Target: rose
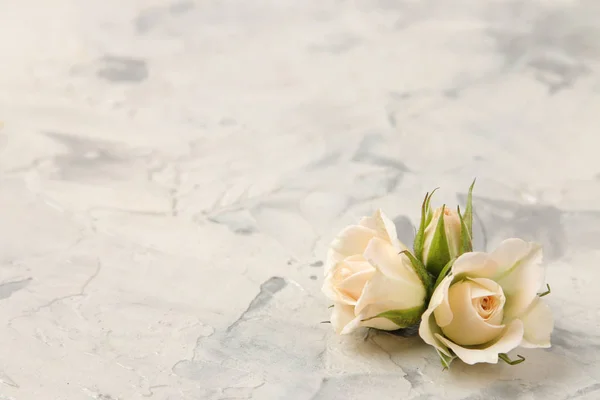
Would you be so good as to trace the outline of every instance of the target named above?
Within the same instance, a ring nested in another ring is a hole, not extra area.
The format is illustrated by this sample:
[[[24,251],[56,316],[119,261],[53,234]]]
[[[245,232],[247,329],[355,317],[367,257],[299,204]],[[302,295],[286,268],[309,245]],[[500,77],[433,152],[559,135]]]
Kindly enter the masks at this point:
[[[397,239],[395,225],[379,210],[371,217],[365,217],[356,225],[352,225],[342,230],[332,243],[329,251],[326,269],[326,277],[322,289],[325,295],[335,303],[330,321],[337,333],[346,334],[361,326],[387,330],[394,330],[416,324],[425,308],[426,290],[422,280],[422,274],[417,274],[409,257],[402,252],[407,248]]]
[[[422,256],[423,262],[432,273],[437,276],[446,264],[452,259],[460,255],[460,250],[462,229],[461,216],[455,211],[444,206],[436,209],[433,214],[431,220],[424,230],[424,240]],[[446,247],[440,255],[442,250],[436,247],[431,252],[433,246],[439,246],[439,241],[443,241],[442,245]],[[440,224],[440,219],[443,214],[443,224]]]
[[[471,252],[463,254],[454,262],[448,275],[444,277],[434,291],[427,309],[422,316],[419,333],[425,342],[435,347],[446,367],[455,356],[470,364],[483,362],[496,364],[499,356],[505,358],[507,353],[519,346],[529,348],[550,348],[550,338],[553,327],[553,320],[550,309],[540,298],[537,293],[543,283],[544,273],[541,263],[542,251],[539,245],[518,239],[507,239],[492,253]]]
[[[415,238],[414,247],[415,254],[433,276],[437,278],[451,260],[466,252],[472,251],[472,224],[473,220],[472,205],[472,194],[475,182],[473,182],[468,191],[466,206],[464,214],[460,214],[460,207],[455,211],[445,206],[439,207],[432,213],[430,204],[434,191],[426,194],[422,205],[420,225]]]

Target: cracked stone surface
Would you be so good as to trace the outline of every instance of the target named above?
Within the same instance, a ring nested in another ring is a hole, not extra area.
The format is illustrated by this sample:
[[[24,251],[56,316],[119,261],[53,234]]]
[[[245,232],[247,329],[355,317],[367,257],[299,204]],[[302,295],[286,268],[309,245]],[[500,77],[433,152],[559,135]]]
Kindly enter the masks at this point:
[[[595,0],[494,1],[314,0],[125,1],[25,0],[3,3],[0,19],[0,284],[0,400],[81,399],[111,400],[344,399],[597,399],[600,395],[600,292],[597,288],[600,258],[600,135],[600,4]],[[369,331],[338,338],[323,321],[329,319],[328,302],[320,293],[326,247],[336,231],[381,207],[394,219],[402,240],[410,243],[423,194],[439,185],[438,202],[461,203],[472,179],[477,176],[475,245],[488,250],[510,235],[543,243],[556,325],[552,349],[517,352],[528,360],[514,368],[503,364],[471,367],[457,362],[444,373],[434,351],[417,339]]]

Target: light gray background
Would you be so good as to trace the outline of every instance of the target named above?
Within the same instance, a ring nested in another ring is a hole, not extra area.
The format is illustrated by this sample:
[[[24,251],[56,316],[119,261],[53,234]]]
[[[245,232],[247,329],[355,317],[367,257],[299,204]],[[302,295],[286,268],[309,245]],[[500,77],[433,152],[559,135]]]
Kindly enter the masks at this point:
[[[599,287],[600,195],[600,5],[599,1],[367,0],[204,0],[179,2],[138,0],[0,0],[0,241],[0,400],[270,399],[597,399],[600,395],[600,293]],[[338,337],[320,321],[328,319],[328,303],[320,293],[326,246],[337,230],[380,207],[396,220],[403,240],[409,241],[424,192],[440,185],[436,204],[463,202],[464,191],[476,175],[477,244],[480,250],[514,235],[543,242],[556,324],[551,350],[523,351],[525,364],[468,367],[458,362],[443,373],[434,351],[416,339],[402,339],[383,334]]]

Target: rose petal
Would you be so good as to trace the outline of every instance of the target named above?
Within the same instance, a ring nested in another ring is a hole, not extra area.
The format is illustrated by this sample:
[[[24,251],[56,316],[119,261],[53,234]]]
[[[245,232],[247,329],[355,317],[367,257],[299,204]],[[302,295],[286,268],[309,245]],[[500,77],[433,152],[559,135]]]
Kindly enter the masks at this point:
[[[380,314],[382,312],[387,311],[390,309],[378,310],[373,308],[378,305],[369,305],[360,313],[361,326],[374,328],[382,330],[396,330],[401,327],[386,318],[376,318],[368,319],[372,316]]]
[[[444,326],[440,324],[442,331],[447,338],[460,345],[467,346],[480,345],[491,341],[498,337],[504,329],[504,325],[492,325],[485,321],[477,312],[473,305],[471,288],[478,285],[468,280],[455,283],[451,285],[448,291],[448,301],[452,310],[453,318],[449,324]],[[439,308],[433,313],[439,323],[438,314],[440,309]]]
[[[457,212],[449,208],[445,208],[444,221],[445,231],[447,239],[451,258],[456,257],[459,253],[461,233],[462,227],[460,218]]]
[[[332,271],[325,277],[322,287],[322,292],[326,297],[335,302],[344,303],[348,305],[355,305],[356,301],[346,296],[342,296],[335,288],[335,286]]]
[[[355,300],[352,304],[356,304],[356,302],[360,297],[366,284],[372,277],[375,272],[374,268],[370,267],[370,269],[361,271],[354,274],[337,284],[337,291],[341,294]]]
[[[517,318],[530,306],[531,302],[535,299],[544,279],[544,271],[541,265],[542,257],[542,250],[540,245],[533,243],[526,242],[520,239],[509,239],[502,242],[498,248],[489,255],[498,264],[498,268],[495,279],[502,287],[506,296],[505,317],[510,318]]]
[[[444,230],[448,246],[449,253],[451,258],[456,257],[459,251],[461,232],[461,221],[457,212],[447,207],[439,207],[434,210],[432,218],[430,222],[425,229],[424,234],[424,242],[423,259],[428,260],[429,253],[435,234],[439,220],[442,216],[442,208],[444,211],[443,217],[444,219]]]
[[[410,284],[422,287],[422,283],[413,268],[408,258],[403,254],[398,254],[395,248],[385,241],[379,238],[373,238],[368,244],[363,254],[364,257],[369,263],[383,274],[391,278],[405,281]]]
[[[327,259],[325,265],[325,276],[330,271],[337,266],[337,264],[343,261],[347,263],[352,263],[359,262],[368,263],[360,253],[346,257],[330,248],[327,255]]]
[[[325,263],[324,270],[324,274],[325,276],[336,266],[338,262],[342,261],[344,259],[343,255],[333,250],[334,249],[329,249],[327,253],[327,257]]]
[[[506,327],[504,332],[500,335],[499,339],[485,346],[476,346],[476,348],[467,348],[460,346],[439,334],[435,334],[436,338],[449,348],[464,362],[471,365],[478,363],[489,363],[496,364],[498,361],[498,353],[507,353],[519,346],[523,337],[523,323],[519,320],[514,320]]]
[[[496,263],[491,259],[487,253],[479,252],[468,252],[470,253],[465,253],[458,257],[451,268],[452,275],[457,276],[463,274],[475,278],[479,277],[486,278],[492,278],[496,272],[497,268]]]
[[[554,325],[552,313],[550,307],[542,300],[538,298],[533,301],[531,306],[524,315],[520,318],[524,325],[524,336],[521,345],[522,347],[531,348],[547,348],[551,347],[550,340]]]
[[[341,335],[345,335],[350,333],[361,327],[361,323],[364,318],[360,315],[356,316],[343,328],[339,334]]]
[[[448,300],[448,292],[451,285],[453,281],[453,277],[451,275],[446,277],[436,290],[437,296],[442,296],[438,303],[439,303],[434,311],[435,320],[438,326],[442,327],[450,324],[454,316]],[[449,277],[449,281],[445,281],[448,279]]]
[[[426,292],[423,286],[388,277],[377,270],[365,286],[362,294],[356,304],[356,313],[362,313],[366,306],[371,306],[369,313],[365,318],[369,318],[386,311],[395,310],[403,310],[421,306],[424,304]]]
[[[337,334],[341,334],[345,327],[351,322],[355,319],[354,310],[353,306],[346,305],[338,303],[335,303],[331,316],[331,324]]]
[[[448,289],[453,280],[452,276],[447,276],[441,282],[432,295],[428,308],[421,317],[421,322],[419,328],[419,335],[426,343],[434,347],[440,352],[449,357],[452,357],[446,345],[435,336],[442,333],[432,313],[446,301],[445,311],[450,314],[444,317],[451,321],[452,317],[452,314],[446,300]]]
[[[362,255],[355,255],[347,258],[336,264],[327,274],[323,283],[322,291],[327,297],[335,302],[351,305],[355,305],[362,292],[365,285],[375,271],[371,264],[366,261]]]
[[[504,307],[506,300],[502,287],[490,279],[484,278],[466,278],[475,284],[471,287],[471,298],[475,299],[487,296],[494,296],[499,298],[499,304],[497,304],[495,309],[485,318],[488,324],[496,325],[500,325],[502,322],[504,314]]]
[[[501,274],[512,268],[524,258],[528,256],[533,252],[540,250],[540,246],[537,244],[529,242],[516,238],[511,238],[503,241],[490,255],[499,265],[498,273]]]
[[[363,226],[367,227],[376,231],[378,236],[391,244],[399,252],[408,248],[398,240],[395,224],[384,213],[381,209],[378,209],[373,216],[362,218],[359,224]]]
[[[344,258],[354,255],[361,254],[363,253],[370,240],[377,235],[375,231],[366,227],[358,225],[351,225],[342,230],[335,239],[331,242],[331,250],[337,253]]]
[[[501,286],[493,280],[485,278],[467,278],[467,280],[474,283],[471,288],[471,297],[472,299],[480,297],[493,296],[503,294],[503,290]]]
[[[366,260],[362,254],[358,254],[348,257],[343,260],[348,266],[351,270],[356,272],[373,269],[370,263]]]
[[[377,305],[370,310],[381,312],[392,310],[401,310],[416,307],[423,305],[426,293],[423,285],[409,263],[408,259],[403,255],[397,254],[395,249],[390,244],[379,238],[372,238],[364,254],[376,270],[372,277],[366,284],[363,292],[356,305],[356,313],[361,313],[367,305]],[[369,318],[377,314],[366,316]]]

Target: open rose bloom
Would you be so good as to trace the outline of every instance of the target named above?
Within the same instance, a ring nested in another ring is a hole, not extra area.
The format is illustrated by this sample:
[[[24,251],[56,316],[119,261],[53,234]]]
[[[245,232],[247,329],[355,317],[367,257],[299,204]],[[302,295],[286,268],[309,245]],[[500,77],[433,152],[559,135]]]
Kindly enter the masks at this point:
[[[407,248],[398,241],[394,224],[379,210],[371,217],[365,217],[356,225],[351,225],[338,234],[331,245],[326,266],[323,293],[334,303],[331,318],[331,323],[338,334],[347,334],[359,327],[369,327],[385,330],[393,330],[417,324],[426,305],[426,289],[406,255],[400,253]]]
[[[544,281],[544,271],[541,265],[542,253],[541,246],[518,239],[507,239],[492,253],[468,252],[457,258],[447,276],[443,278],[432,295],[428,308],[423,314],[419,333],[425,342],[435,347],[446,366],[456,356],[467,364],[484,363],[497,363],[499,357],[518,347],[535,348],[550,348],[550,338],[553,327],[553,319],[550,309],[538,295]]]

